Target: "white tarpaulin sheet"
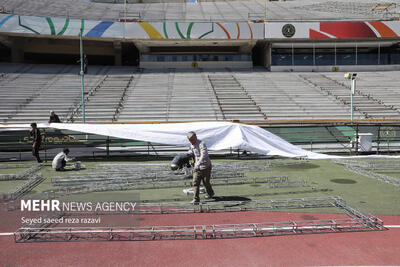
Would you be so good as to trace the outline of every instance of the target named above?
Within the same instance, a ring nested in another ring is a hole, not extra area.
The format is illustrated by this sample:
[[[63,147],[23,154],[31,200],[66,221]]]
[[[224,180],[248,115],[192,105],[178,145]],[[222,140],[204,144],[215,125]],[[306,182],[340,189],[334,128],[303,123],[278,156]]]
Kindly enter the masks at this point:
[[[226,122],[196,122],[194,123],[136,124],[89,124],[67,123],[38,124],[38,128],[51,128],[69,130],[78,132],[94,134],[119,138],[135,140],[161,144],[189,147],[190,144],[186,136],[187,132],[192,131],[196,132],[198,138],[204,141],[210,150],[239,149],[245,150],[265,155],[289,157],[306,157],[310,159],[320,159],[339,158],[339,156],[334,156],[311,152],[300,148],[265,130],[257,126]],[[24,125],[4,125],[0,127],[4,129],[29,128],[28,124]]]

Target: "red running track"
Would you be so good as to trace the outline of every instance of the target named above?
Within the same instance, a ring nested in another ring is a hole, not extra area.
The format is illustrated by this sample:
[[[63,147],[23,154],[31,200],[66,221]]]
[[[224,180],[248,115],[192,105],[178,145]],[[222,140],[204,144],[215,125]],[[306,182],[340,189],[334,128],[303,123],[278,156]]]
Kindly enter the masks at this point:
[[[234,239],[211,240],[139,241],[77,242],[32,243],[14,243],[12,236],[0,236],[0,266],[7,266],[145,266],[281,266],[372,265],[380,266],[389,265],[400,265],[400,228],[390,228],[384,231],[296,235],[290,236],[280,236]],[[259,222],[273,222],[346,218],[346,215],[329,214],[269,212],[235,212],[231,213],[154,215],[141,215],[141,225],[181,225],[204,224],[221,224]],[[388,225],[400,225],[400,216],[378,216]],[[122,218],[113,218],[119,220]]]

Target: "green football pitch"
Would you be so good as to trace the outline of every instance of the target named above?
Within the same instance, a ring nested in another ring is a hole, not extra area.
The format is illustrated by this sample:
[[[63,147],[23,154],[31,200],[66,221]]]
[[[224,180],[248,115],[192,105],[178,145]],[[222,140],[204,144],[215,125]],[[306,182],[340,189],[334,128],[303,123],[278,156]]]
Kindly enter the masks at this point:
[[[388,183],[377,179],[376,177],[389,177],[396,181],[400,181],[400,159],[360,159],[352,161],[373,174],[368,176],[350,171],[344,164],[340,164],[330,160],[319,160],[297,161],[289,159],[229,160],[213,159],[214,170],[221,166],[228,165],[242,164],[250,166],[243,171],[244,177],[222,180],[212,179],[216,195],[222,200],[254,200],[338,196],[361,209],[376,215],[400,215],[400,186]],[[138,187],[126,187],[120,190],[116,188],[110,191],[55,195],[60,199],[79,201],[90,200],[102,201],[107,200],[113,200],[117,201],[139,199],[144,202],[187,202],[191,201],[191,195],[183,194],[183,189],[190,188],[190,180],[183,180],[172,183],[158,184],[152,181],[150,188],[142,185]],[[146,168],[151,170],[151,165],[157,165],[159,170],[165,166],[164,173],[168,173],[168,161],[135,162],[123,161],[90,161],[83,162],[84,168],[78,171],[55,172],[51,167],[51,162],[47,162],[37,173],[41,173],[45,179],[26,194],[49,192],[53,191],[58,192],[69,185],[62,186],[54,184],[54,180],[66,178],[85,177],[93,178],[97,175],[104,177],[104,164],[108,169],[108,173],[117,172],[120,165],[141,168],[148,165]],[[5,177],[5,174],[17,174],[35,164],[34,162],[1,162],[0,167],[0,176]],[[22,185],[27,180],[14,180],[10,181],[0,181],[0,194],[7,194]],[[273,184],[266,182],[268,177],[277,177],[285,177],[285,182]],[[312,210],[312,212],[328,212],[321,208]],[[260,171],[263,167],[270,165],[266,170]],[[376,166],[372,169],[364,166]],[[171,171],[171,180],[175,179]],[[204,194],[200,196],[204,200]],[[130,176],[125,174],[125,178]]]

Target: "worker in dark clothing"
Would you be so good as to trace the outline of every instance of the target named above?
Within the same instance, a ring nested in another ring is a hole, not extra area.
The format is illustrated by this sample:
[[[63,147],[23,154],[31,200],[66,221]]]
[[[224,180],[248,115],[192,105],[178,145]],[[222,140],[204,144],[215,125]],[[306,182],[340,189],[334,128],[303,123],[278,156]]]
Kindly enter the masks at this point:
[[[88,68],[88,61],[86,53],[84,56],[84,74],[87,74]]]
[[[186,153],[179,153],[181,154],[177,154],[173,159],[170,164],[170,167],[172,171],[175,171],[183,169],[184,173],[183,179],[191,179],[193,178],[191,168],[191,162],[190,162],[193,158],[190,154]]]
[[[87,74],[88,70],[88,59],[86,54],[85,53],[83,60],[83,74]],[[76,62],[79,63],[81,64],[81,59],[80,59]],[[82,75],[81,73],[78,74]]]
[[[61,123],[61,122],[57,114],[56,115],[54,111],[50,111],[50,117],[48,123]]]
[[[190,168],[191,167],[190,163],[191,155],[190,155],[186,153],[180,153],[175,156],[171,162],[170,166],[171,170],[175,171],[176,170],[181,169],[184,167]]]
[[[40,131],[37,127],[37,124],[35,123],[31,123],[30,135],[33,136],[32,153],[34,157],[36,157],[38,163],[42,163],[43,162],[40,158],[39,154],[39,150],[41,145],[41,135]]]

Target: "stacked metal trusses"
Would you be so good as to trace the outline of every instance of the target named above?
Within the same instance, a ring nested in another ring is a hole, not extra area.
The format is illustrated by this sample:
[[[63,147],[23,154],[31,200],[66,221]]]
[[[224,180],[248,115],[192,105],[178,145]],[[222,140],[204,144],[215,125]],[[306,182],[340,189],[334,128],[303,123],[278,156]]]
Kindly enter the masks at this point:
[[[224,201],[213,201],[201,202],[195,205],[185,202],[171,202],[149,203],[141,203],[135,202],[135,209],[127,212],[110,212],[116,214],[178,214],[187,213],[204,213],[227,212],[252,211],[262,211],[283,210],[294,209],[327,208],[340,207],[336,204],[339,198],[333,197],[325,197],[321,198],[301,198],[279,199],[262,200]],[[93,215],[105,214],[105,212],[92,210],[93,211],[75,211],[72,213],[64,212],[64,215],[74,215],[78,214]],[[92,204],[96,205],[101,202],[95,202]],[[106,214],[111,214],[108,211]]]
[[[39,184],[44,180],[43,176],[40,174],[36,174],[32,176],[22,184],[14,189],[3,196],[4,200],[8,201],[11,200],[15,200],[19,198],[28,192],[33,188]]]
[[[399,187],[400,185],[400,179],[398,178],[375,172],[381,170],[398,170],[400,169],[399,165],[400,161],[378,161],[370,162],[366,161],[350,160],[334,160],[335,163],[341,164],[345,166],[347,170],[357,174],[377,180]]]
[[[107,175],[94,173],[90,174],[82,175],[77,175],[65,177],[57,177],[51,178],[51,183],[55,186],[71,186],[90,183],[105,183],[103,184],[111,183],[115,184],[122,183],[131,183],[135,182],[142,183],[153,183],[171,181],[181,181],[188,178],[186,177],[179,177],[172,175],[164,177],[146,176],[131,175],[128,173],[122,173],[117,170],[115,171],[110,171]],[[213,175],[213,178],[220,179],[240,178],[244,178],[244,173],[234,173],[230,174],[221,174]]]
[[[309,163],[309,160],[305,158],[299,158],[297,159],[276,159],[268,160],[267,159],[266,164],[269,168],[271,167],[275,167],[288,166],[299,165]]]
[[[36,164],[18,173],[14,174],[0,174],[0,181],[15,180],[22,180],[26,179],[33,174],[38,171],[43,167],[43,164]],[[9,164],[4,167],[8,169],[22,168],[26,168],[26,165],[18,164]]]
[[[122,176],[127,175],[130,177],[144,178],[163,179],[167,179],[171,177],[171,175],[186,175],[188,170],[182,169],[174,172],[170,170],[169,164],[158,164],[151,163],[153,164],[100,164],[96,166],[96,174],[103,175],[110,175],[114,176],[117,175]],[[222,163],[213,163],[212,175],[218,176],[225,175],[224,177],[233,175],[242,174],[246,172],[263,172],[268,170],[268,162],[261,162],[261,164],[249,164],[245,162],[226,162]],[[114,171],[118,169],[118,172]]]
[[[187,170],[181,170],[177,172],[170,171],[168,164],[101,164],[96,167],[96,171],[88,174],[76,176],[51,178],[51,181],[54,186],[62,186],[62,188],[51,190],[54,194],[70,194],[96,192],[108,191],[156,189],[171,188],[192,187],[192,183],[187,174]],[[308,187],[307,181],[301,180],[289,180],[286,176],[270,177],[257,177],[249,178],[245,177],[245,172],[264,172],[268,170],[269,163],[262,162],[261,164],[248,164],[244,162],[227,163],[218,163],[214,164],[212,173],[214,186],[253,184],[267,183],[271,189],[272,188]]]
[[[53,193],[62,195],[69,194],[77,194],[95,192],[113,191],[132,190],[162,189],[192,187],[193,185],[192,180],[179,180],[157,181],[149,181],[137,180],[133,182],[122,179],[117,179],[112,181],[97,183],[87,183],[79,185],[60,188],[51,190]],[[306,187],[308,186],[307,182],[303,180],[290,180],[284,176],[274,176],[270,177],[235,178],[221,178],[213,179],[212,185],[215,186],[237,185],[252,184],[269,184],[270,188]]]
[[[136,211],[142,214],[156,214],[160,213],[164,214],[169,213],[193,213],[216,212],[228,212],[247,211],[278,210],[312,208],[323,208],[336,207],[337,198],[333,197],[328,197],[324,198],[301,198],[279,199],[248,201],[220,201],[199,203],[199,205],[194,205],[186,203],[173,202],[167,203],[140,203]]]
[[[400,186],[400,179],[398,178],[392,177],[387,175],[376,173],[370,170],[360,168],[349,165],[345,166],[348,170],[358,174],[361,175],[374,179],[390,184],[396,186]]]
[[[12,199],[11,198],[5,199],[4,205],[6,210],[9,211],[21,210],[21,199],[24,199],[29,200],[27,199],[36,200],[46,200],[53,199],[55,198],[54,194],[31,191],[30,192],[29,190],[25,192],[20,196],[16,198]],[[37,185],[44,180],[44,179],[40,181],[37,182],[35,186]],[[32,186],[30,190],[32,190]]]
[[[375,170],[400,170],[400,160],[389,160],[385,159],[387,160],[376,160],[369,162],[368,161],[369,167],[370,169]]]
[[[76,184],[88,182],[104,182],[113,181],[115,182],[119,180],[129,181],[144,180],[158,181],[171,180],[171,177],[179,178],[181,179],[190,178],[189,170],[185,169],[173,172],[169,170],[169,164],[100,164],[91,173],[83,175],[75,175],[72,177],[57,177],[50,179],[54,185],[63,185]],[[221,178],[244,177],[244,171],[266,171],[266,166],[261,165],[250,166],[242,164],[227,164],[230,166],[226,166],[222,164],[216,164],[213,168],[212,175],[213,178]]]
[[[214,239],[256,237],[280,235],[288,235],[318,233],[331,233],[357,231],[372,231],[384,229],[383,221],[376,217],[352,207],[339,197],[322,198],[280,199],[277,200],[260,201],[256,204],[250,201],[243,204],[255,207],[260,204],[265,209],[277,209],[329,207],[335,207],[344,211],[350,217],[345,219],[315,220],[283,222],[270,222],[237,224],[215,225],[169,226],[127,227],[80,227],[30,228],[24,227],[17,230],[14,234],[15,242],[66,241],[123,240],[172,240],[195,239]],[[143,213],[184,213],[230,211],[239,211],[228,209],[221,210],[213,208],[220,206],[234,207],[233,203],[205,204],[189,207],[170,203],[162,205],[167,206],[163,212],[161,204],[155,204],[141,205],[136,212]]]

